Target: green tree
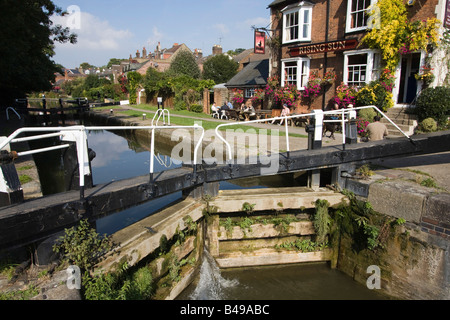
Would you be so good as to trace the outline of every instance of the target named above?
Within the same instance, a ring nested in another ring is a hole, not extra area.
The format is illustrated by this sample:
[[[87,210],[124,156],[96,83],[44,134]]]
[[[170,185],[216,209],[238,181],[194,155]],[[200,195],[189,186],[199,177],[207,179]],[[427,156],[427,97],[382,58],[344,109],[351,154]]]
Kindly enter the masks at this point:
[[[55,14],[64,15],[65,13],[50,0],[1,0],[0,5],[2,27],[0,31],[0,70],[2,70],[2,76],[0,80],[0,106],[8,106],[16,98],[23,97],[28,93],[35,91],[47,91],[51,89],[51,83],[55,78],[54,73],[59,71],[56,65],[51,59],[54,54],[54,42],[65,42],[76,43],[77,39],[76,35],[70,33],[70,30],[59,25],[53,25],[50,17]]]
[[[122,61],[125,61],[126,59],[111,58],[106,67],[107,68],[109,69],[110,68],[114,65],[120,65]]]
[[[140,73],[133,71],[134,72],[129,72],[127,75],[128,83],[127,88],[129,92],[130,98],[130,104],[136,104],[137,96],[137,90],[142,80],[142,76]]]
[[[230,50],[226,53],[229,54],[231,56],[235,56],[240,54],[241,53],[245,51],[245,49],[243,48],[238,48],[234,50]]]
[[[195,60],[195,58],[193,54],[187,51],[181,51],[175,56],[168,71],[170,75],[177,76],[185,75],[192,78],[196,79],[200,79],[201,72],[199,67]]]
[[[224,83],[230,80],[237,73],[238,67],[238,63],[231,59],[227,56],[222,54],[223,55],[217,55],[208,59],[204,64],[203,79],[209,79],[214,80],[215,83]]]
[[[172,94],[172,90],[166,87],[168,76],[166,73],[160,72],[153,68],[149,68],[147,71],[145,76],[143,80],[143,85],[146,92],[147,97],[151,98],[157,95],[166,98]]]
[[[88,63],[89,62],[85,62],[80,64],[80,68],[83,68],[81,69],[85,70],[92,68],[95,68],[95,66]]]
[[[84,83],[84,90],[87,90],[98,87],[102,85],[102,81],[97,75],[93,74],[86,76]]]

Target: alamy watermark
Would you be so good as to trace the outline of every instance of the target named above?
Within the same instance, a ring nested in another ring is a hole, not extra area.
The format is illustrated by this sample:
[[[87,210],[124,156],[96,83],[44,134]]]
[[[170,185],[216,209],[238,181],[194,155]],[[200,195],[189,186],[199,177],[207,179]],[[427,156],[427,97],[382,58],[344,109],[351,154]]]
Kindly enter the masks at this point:
[[[66,9],[67,14],[65,15],[66,19],[66,27],[70,28],[72,30],[80,30],[81,28],[81,10],[79,6],[75,5],[71,5]]]
[[[366,282],[366,284],[367,288],[371,290],[376,289],[381,289],[381,271],[379,267],[375,265],[371,265],[367,268],[366,272],[371,274],[368,278]]]
[[[372,4],[374,5],[370,5],[368,9],[369,15],[368,19],[367,24],[368,29],[381,29],[381,13],[380,9],[377,4]]]
[[[66,269],[67,277],[68,275],[66,282],[67,288],[71,290],[73,289],[77,289],[77,290],[81,289],[81,272],[79,267],[75,265],[71,265]]]
[[[257,132],[256,129],[251,128],[244,131],[243,129],[228,129],[223,132],[223,136],[226,141],[226,143],[219,139],[216,135],[214,130],[206,130],[203,140],[205,142],[198,152],[196,165],[203,162],[208,165],[219,164],[259,164],[261,175],[277,174],[279,167],[280,137],[279,130],[275,130],[259,129]],[[170,156],[174,164],[187,163],[192,163],[194,147],[200,138],[200,130],[195,130],[193,136],[191,130],[187,129],[175,129],[171,136],[171,140],[178,143],[173,147]]]

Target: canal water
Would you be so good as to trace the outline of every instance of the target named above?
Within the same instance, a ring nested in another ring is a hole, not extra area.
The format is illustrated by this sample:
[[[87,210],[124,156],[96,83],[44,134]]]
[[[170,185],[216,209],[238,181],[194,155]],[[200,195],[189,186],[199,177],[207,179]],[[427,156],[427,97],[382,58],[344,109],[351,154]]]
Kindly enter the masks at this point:
[[[125,138],[119,134],[122,132],[113,133],[109,131],[90,131],[88,134],[88,146],[95,151],[96,157],[92,160],[91,165],[94,185],[107,183],[112,181],[149,174],[150,168],[150,157],[149,146],[143,146],[135,139]],[[111,234],[150,215],[155,212],[175,202],[180,200],[182,197],[181,191],[173,194],[156,199],[143,204],[97,220],[97,229],[99,233]],[[180,162],[172,159],[166,155],[158,153],[158,145],[155,145],[154,173],[175,168],[182,166]],[[247,188],[247,187],[227,182],[223,182],[220,186],[223,190],[228,189]],[[259,182],[254,181],[252,187],[259,188],[264,186],[255,185]]]
[[[198,278],[177,298],[185,300],[306,300],[311,299],[354,300],[375,300],[384,298],[376,292],[368,289],[337,270],[331,269],[326,263],[304,264],[231,269],[220,270],[206,252]],[[88,136],[88,146],[95,151],[96,155],[91,164],[94,185],[141,175],[149,174],[150,155],[148,146],[142,146],[134,139],[126,138],[118,134],[107,131],[89,131]],[[111,234],[144,218],[181,199],[182,195],[178,192],[114,214],[97,220],[97,231],[101,234]],[[221,183],[220,188],[225,189],[262,188],[269,187],[284,187],[304,184],[303,176],[286,175],[282,176],[240,180]],[[155,172],[177,167],[182,164],[173,161],[169,158],[156,152],[158,156],[155,160]]]
[[[205,250],[198,278],[176,298],[182,300],[382,300],[387,299],[375,291],[370,290],[336,269],[331,269],[327,263],[310,263],[285,265],[237,268],[220,270],[211,256]]]

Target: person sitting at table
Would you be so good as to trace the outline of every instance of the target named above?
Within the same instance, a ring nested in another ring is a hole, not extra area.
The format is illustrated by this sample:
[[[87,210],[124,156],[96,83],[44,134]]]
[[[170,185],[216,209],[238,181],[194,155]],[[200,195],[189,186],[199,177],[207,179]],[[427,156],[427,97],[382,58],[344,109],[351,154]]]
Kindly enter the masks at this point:
[[[211,107],[212,117],[216,117],[216,115],[218,119],[219,117],[219,109],[216,104],[214,101]]]
[[[254,107],[251,105],[247,106],[245,107],[247,108],[245,108],[243,113],[245,117],[245,121],[249,121],[251,116],[255,116],[256,114]]]
[[[221,106],[220,110],[221,118],[222,120],[225,116],[225,118],[228,119],[227,112],[229,109],[229,107],[226,102]]]
[[[289,116],[290,112],[290,110],[288,106],[286,105],[288,104],[283,104],[283,109],[282,109],[280,117],[282,117]],[[280,123],[277,125],[281,125],[282,124],[284,119],[281,119]],[[273,124],[275,120],[274,118],[271,123]]]

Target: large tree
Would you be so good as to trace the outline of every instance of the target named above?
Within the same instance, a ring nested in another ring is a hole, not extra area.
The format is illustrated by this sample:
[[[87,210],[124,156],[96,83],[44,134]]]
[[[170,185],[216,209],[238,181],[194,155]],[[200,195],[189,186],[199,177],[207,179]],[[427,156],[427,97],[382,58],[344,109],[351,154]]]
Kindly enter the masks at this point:
[[[186,51],[182,51],[177,53],[174,58],[168,71],[171,76],[179,76],[184,75],[196,79],[200,79],[201,72],[199,67],[195,60],[194,55],[190,52]]]
[[[0,106],[7,106],[16,98],[23,97],[28,93],[35,91],[45,91],[51,89],[51,83],[54,79],[54,73],[58,71],[58,67],[52,59],[55,42],[67,42],[76,43],[76,35],[70,33],[70,30],[59,25],[53,25],[50,17],[55,14],[64,15],[65,13],[50,0],[0,0],[0,18],[2,22],[2,28],[0,28],[0,68],[1,72],[0,83]]]
[[[214,80],[214,82],[218,84],[221,83],[225,83],[231,79],[237,73],[238,67],[238,63],[231,59],[227,55],[221,54],[223,55],[217,55],[210,58],[204,63],[203,70],[204,68],[203,75],[203,79],[209,79]]]

